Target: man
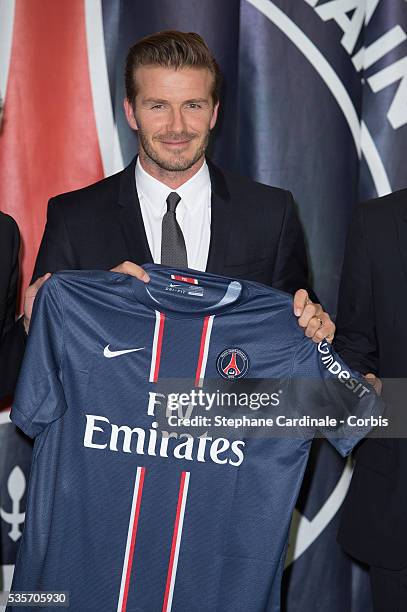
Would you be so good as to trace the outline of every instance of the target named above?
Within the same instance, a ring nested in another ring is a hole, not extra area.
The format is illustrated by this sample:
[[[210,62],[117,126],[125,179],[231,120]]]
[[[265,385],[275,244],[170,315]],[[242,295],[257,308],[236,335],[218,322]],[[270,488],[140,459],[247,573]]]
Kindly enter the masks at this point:
[[[33,298],[46,273],[64,269],[113,269],[149,281],[139,264],[153,261],[258,281],[288,292],[295,292],[294,309],[306,334],[317,342],[324,337],[333,338],[335,326],[319,305],[310,303],[307,292],[298,288],[307,286],[307,265],[303,235],[290,192],[260,184],[221,171],[204,156],[210,132],[215,126],[219,108],[220,72],[215,59],[201,37],[196,34],[167,31],[142,39],[129,50],[126,65],[126,98],[124,106],[128,123],[139,135],[139,156],[123,171],[86,188],[54,198],[49,203],[46,228],[38,254],[24,322],[28,329]]]
[[[343,267],[337,323],[336,348],[348,364],[366,375],[378,388],[381,384],[377,378],[407,378],[407,360],[405,356],[407,341],[407,325],[405,311],[407,300],[407,189],[361,205],[357,210],[350,228]],[[395,612],[407,609],[407,439],[385,439],[377,437],[364,441],[356,454],[356,465],[348,495],[344,503],[339,542],[348,553],[369,565],[375,612]],[[405,400],[400,407],[398,399],[394,404],[394,381],[386,394],[386,381],[383,381],[383,392],[388,402],[390,414],[397,417],[395,410],[405,411]]]
[[[25,344],[24,332],[21,325],[15,324],[16,305],[19,273],[18,259],[20,243],[20,237],[18,227],[12,217],[0,212],[0,243],[1,247],[0,270],[0,402],[8,396],[12,396]]]
[[[22,321],[15,323],[18,284],[19,278],[19,264],[20,234],[17,224],[11,216],[5,214],[0,211],[0,324],[0,402],[10,398],[13,394],[22,358],[25,348],[25,335]],[[3,101],[0,95],[0,134],[2,125],[3,113]]]

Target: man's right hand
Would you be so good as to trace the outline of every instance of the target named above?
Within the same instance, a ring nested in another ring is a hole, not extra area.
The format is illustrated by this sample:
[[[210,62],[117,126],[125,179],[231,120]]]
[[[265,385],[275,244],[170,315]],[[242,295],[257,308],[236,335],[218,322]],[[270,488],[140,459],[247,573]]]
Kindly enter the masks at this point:
[[[149,276],[142,267],[134,263],[126,261],[112,269],[110,271],[131,275],[147,283],[150,279]]]
[[[47,273],[40,277],[31,285],[27,289],[25,293],[24,302],[24,327],[27,334],[28,334],[34,301],[38,291],[43,284],[51,277],[51,273]]]
[[[33,284],[29,286],[25,293],[24,304],[24,329],[28,335],[34,301],[38,291],[43,284],[50,278],[51,273],[46,273],[46,274],[38,278]],[[125,261],[111,270],[112,271],[131,275],[145,282],[150,281],[148,274],[138,265],[128,261]]]
[[[368,382],[373,386],[375,390],[378,395],[381,395],[382,391],[382,383],[381,379],[374,374],[372,373],[368,373],[364,376]]]

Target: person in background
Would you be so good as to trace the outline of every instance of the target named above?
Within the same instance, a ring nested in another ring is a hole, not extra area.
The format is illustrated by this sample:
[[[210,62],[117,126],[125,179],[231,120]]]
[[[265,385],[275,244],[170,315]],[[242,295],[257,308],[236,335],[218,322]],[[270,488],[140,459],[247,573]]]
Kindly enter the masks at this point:
[[[0,212],[0,243],[1,247],[0,254],[0,402],[13,394],[25,345],[25,335],[22,325],[15,322],[18,284],[19,278],[19,268],[18,259],[20,243],[20,236],[17,224],[12,217]]]
[[[383,378],[383,395],[388,405],[388,416],[399,419],[406,409],[405,385],[402,379],[407,379],[407,359],[405,354],[407,343],[407,189],[361,204],[355,213],[348,237],[340,287],[335,347],[348,364],[362,373],[380,390]],[[356,454],[356,463],[349,491],[344,503],[338,539],[344,550],[357,559],[369,565],[374,612],[399,612],[407,610],[407,440],[402,438],[372,437],[362,443]],[[405,419],[400,421],[402,428],[397,433],[406,436],[407,429]]]
[[[12,217],[0,212],[0,403],[13,394],[25,345],[25,336],[23,328],[15,322],[17,296],[19,276],[19,260],[20,236],[18,226]],[[0,96],[0,135],[3,113],[3,104]]]

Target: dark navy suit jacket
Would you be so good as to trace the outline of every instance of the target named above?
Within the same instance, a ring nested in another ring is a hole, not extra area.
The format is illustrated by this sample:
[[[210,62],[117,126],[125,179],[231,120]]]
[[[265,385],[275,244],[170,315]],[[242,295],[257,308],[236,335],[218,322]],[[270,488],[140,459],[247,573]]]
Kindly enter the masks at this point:
[[[271,187],[221,171],[208,160],[212,191],[211,214],[211,239],[206,271],[223,275],[257,281],[291,293],[308,286],[307,260],[303,234],[291,193],[282,189]],[[123,171],[85,188],[52,198],[49,203],[46,227],[35,266],[33,280],[46,273],[66,269],[101,269],[108,270],[127,260],[141,265],[152,261],[141,213],[135,182],[135,159]]]
[[[396,570],[407,566],[407,437],[407,359],[406,355],[407,339],[407,189],[363,204],[357,210],[350,228],[344,261],[340,291],[335,347],[350,366],[364,373],[373,372],[383,379],[383,394],[386,401],[388,416],[401,424],[396,433],[405,436],[389,439],[374,437],[362,443],[356,457],[356,465],[348,495],[344,503],[339,540],[346,551],[367,564]]]

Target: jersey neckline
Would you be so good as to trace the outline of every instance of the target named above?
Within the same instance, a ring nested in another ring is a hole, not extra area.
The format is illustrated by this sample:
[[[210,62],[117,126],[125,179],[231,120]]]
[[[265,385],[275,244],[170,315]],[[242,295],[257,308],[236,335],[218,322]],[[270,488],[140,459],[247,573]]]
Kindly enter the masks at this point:
[[[151,280],[147,283],[134,278],[134,293],[137,300],[151,310],[160,312],[171,318],[190,319],[222,314],[233,310],[243,302],[247,300],[248,294],[248,289],[240,280],[186,268],[176,268],[159,264],[145,264],[141,266],[148,272]],[[178,281],[187,288],[205,287],[210,283],[222,284],[225,290],[224,294],[219,301],[205,308],[196,308],[192,310],[173,308],[167,304],[163,304],[152,295],[155,286],[157,291],[157,284],[172,281]],[[194,284],[180,280],[182,278],[193,279],[198,282]]]

